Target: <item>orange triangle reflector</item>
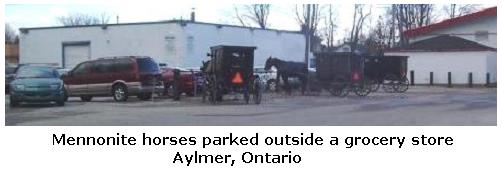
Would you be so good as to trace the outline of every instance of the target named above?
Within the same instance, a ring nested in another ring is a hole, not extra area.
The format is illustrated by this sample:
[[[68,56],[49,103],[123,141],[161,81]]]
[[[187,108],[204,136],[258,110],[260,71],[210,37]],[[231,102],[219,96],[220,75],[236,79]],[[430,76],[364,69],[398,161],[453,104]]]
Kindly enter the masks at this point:
[[[240,73],[241,72],[237,72],[234,76],[232,80],[232,83],[237,84],[242,84],[243,82],[242,77]]]

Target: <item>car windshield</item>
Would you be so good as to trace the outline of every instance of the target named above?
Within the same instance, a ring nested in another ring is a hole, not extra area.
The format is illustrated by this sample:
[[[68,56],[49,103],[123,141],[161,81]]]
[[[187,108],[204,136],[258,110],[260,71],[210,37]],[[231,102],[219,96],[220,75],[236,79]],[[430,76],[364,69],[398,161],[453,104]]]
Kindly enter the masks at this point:
[[[140,73],[157,73],[159,72],[159,68],[158,65],[153,59],[149,58],[138,58],[137,60],[139,68]]]
[[[254,71],[258,73],[266,73],[267,71],[263,68],[255,68],[255,70]]]
[[[18,71],[16,77],[17,78],[57,78],[58,76],[57,70],[56,72],[55,69],[48,67],[21,67]]]
[[[8,74],[15,74],[16,70],[16,68],[14,67],[6,67],[6,69],[5,73]]]

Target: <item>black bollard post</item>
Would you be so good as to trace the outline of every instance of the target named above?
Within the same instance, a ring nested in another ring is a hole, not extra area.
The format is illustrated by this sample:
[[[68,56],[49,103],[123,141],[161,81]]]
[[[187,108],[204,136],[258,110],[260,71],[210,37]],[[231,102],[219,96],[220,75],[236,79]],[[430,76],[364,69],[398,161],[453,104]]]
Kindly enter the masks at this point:
[[[473,86],[473,76],[472,72],[469,72],[468,77],[468,85],[471,89]]]
[[[174,69],[173,72],[173,80],[174,78],[173,85],[173,90],[172,95],[173,93],[173,100],[178,101],[180,100],[180,98],[179,85],[181,84],[180,81],[180,70],[178,69]]]
[[[452,85],[451,72],[448,72],[448,87],[450,87],[451,89]]]
[[[429,85],[431,85],[432,86],[434,82],[433,81],[434,76],[433,78],[433,72],[430,72],[430,80]]]
[[[413,87],[415,85],[414,78],[414,70],[411,70],[410,73],[410,83]]]
[[[484,86],[488,87],[490,84],[490,73],[486,73],[486,85]]]
[[[197,96],[197,80],[195,76],[195,74],[193,70],[194,69],[189,70],[191,71],[191,74],[193,86],[193,95],[196,96]]]

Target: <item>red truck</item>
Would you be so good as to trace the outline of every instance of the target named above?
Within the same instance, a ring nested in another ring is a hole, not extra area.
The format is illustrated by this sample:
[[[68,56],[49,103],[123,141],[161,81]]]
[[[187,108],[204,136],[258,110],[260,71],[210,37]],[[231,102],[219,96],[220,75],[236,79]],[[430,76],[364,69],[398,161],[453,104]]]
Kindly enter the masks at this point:
[[[196,89],[199,93],[201,90],[201,84],[202,86],[201,80],[203,80],[201,72],[196,70],[189,70],[176,68],[176,69],[180,70],[180,84],[178,84],[180,94],[183,93],[188,96],[194,96]],[[174,68],[166,67],[161,69],[162,78],[164,85],[164,95],[171,97],[175,96],[174,95],[174,72],[175,68]]]

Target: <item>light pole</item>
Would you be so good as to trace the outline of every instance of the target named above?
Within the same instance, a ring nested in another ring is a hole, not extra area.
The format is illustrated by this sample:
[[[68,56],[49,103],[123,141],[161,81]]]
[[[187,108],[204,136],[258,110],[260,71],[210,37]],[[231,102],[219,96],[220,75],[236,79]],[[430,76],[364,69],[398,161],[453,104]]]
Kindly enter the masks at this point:
[[[305,40],[305,62],[306,66],[305,71],[306,79],[306,83],[305,87],[307,91],[309,88],[309,84],[310,80],[309,75],[309,56],[310,46],[311,24],[311,4],[307,4],[307,12],[305,24],[304,28]],[[303,92],[302,90],[302,94],[303,96]]]

